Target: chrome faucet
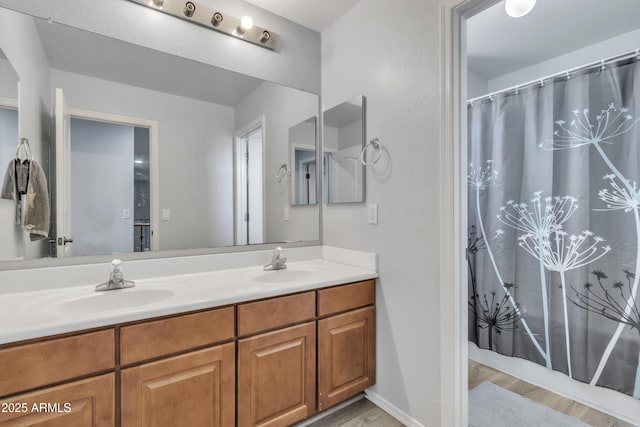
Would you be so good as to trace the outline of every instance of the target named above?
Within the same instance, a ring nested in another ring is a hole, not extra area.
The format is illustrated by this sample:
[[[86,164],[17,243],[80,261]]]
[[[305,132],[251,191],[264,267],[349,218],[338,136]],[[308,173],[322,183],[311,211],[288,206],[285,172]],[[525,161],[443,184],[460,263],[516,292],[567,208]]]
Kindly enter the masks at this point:
[[[282,256],[283,248],[281,247],[276,247],[274,250],[272,259],[271,263],[264,266],[263,270],[268,271],[286,269],[287,267],[286,262],[287,258]]]
[[[110,266],[110,276],[108,281],[103,283],[96,286],[95,291],[104,291],[128,288],[134,287],[136,282],[124,280],[124,277],[122,261],[119,259],[113,259]]]

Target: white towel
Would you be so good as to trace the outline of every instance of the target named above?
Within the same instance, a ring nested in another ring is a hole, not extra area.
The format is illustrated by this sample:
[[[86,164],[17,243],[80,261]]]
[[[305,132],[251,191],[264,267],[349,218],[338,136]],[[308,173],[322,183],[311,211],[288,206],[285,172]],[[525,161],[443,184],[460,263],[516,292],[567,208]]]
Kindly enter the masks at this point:
[[[26,189],[26,210],[23,223],[21,220],[22,195],[17,193],[16,182],[16,162],[20,160],[11,160],[4,177],[2,188],[0,192],[0,198],[12,200],[16,201],[16,223],[23,226],[30,234],[31,241],[47,238],[49,234],[50,220],[50,210],[48,189],[46,177],[42,168],[37,162],[32,160],[29,162],[28,175],[28,179]],[[21,184],[23,180],[19,178],[18,183]],[[20,163],[18,167],[22,167],[25,165]]]

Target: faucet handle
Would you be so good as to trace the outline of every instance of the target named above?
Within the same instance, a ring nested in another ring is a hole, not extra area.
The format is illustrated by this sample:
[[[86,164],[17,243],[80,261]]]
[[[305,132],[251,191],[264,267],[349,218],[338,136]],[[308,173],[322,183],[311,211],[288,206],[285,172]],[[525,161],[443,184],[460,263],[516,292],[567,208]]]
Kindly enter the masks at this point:
[[[274,260],[278,259],[276,260],[282,259],[283,248],[281,247],[277,247],[274,249],[273,258]]]

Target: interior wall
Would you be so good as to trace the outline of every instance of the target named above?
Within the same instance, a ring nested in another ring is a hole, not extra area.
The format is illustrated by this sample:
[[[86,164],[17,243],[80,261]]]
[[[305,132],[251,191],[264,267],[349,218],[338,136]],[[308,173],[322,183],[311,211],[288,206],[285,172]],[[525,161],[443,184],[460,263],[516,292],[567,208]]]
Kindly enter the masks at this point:
[[[288,129],[318,113],[318,99],[316,95],[265,82],[260,85],[237,104],[235,111],[235,121],[237,131],[265,115],[265,159],[264,175],[265,195],[265,224],[269,225],[264,230],[265,241],[270,242],[319,240],[319,210],[317,205],[307,206],[292,206],[289,211],[289,221],[284,221],[284,208],[290,206],[290,189],[288,179],[278,183],[275,178],[276,173],[282,164],[287,164],[291,167],[289,159]]]
[[[200,4],[205,4],[237,17],[248,15],[252,16],[256,25],[269,29],[275,34],[276,50],[272,51],[185,21],[129,1],[115,0],[100,1],[70,0],[42,1],[0,0],[0,6],[23,12],[104,35],[235,71],[269,81],[281,83],[320,94],[320,37],[319,33],[264,10],[243,0],[200,0]]]
[[[18,83],[17,85],[19,79],[15,71],[7,59],[0,58],[0,98],[6,98],[18,101],[17,100],[18,98]],[[1,43],[0,41],[0,51],[1,49]]]
[[[107,255],[115,253],[129,253],[133,251],[134,183],[134,128],[130,126],[71,118],[70,160],[71,188],[70,212],[71,224],[70,234],[75,239],[69,250],[71,255]],[[129,210],[129,217],[125,218],[124,209]]]
[[[471,99],[485,95],[489,93],[489,81],[485,78],[479,75],[468,69],[467,72],[467,99]]]
[[[640,33],[640,29],[612,38],[607,39],[589,46],[539,63],[492,79],[488,79],[488,91],[483,94],[497,91],[508,88],[567,70],[614,56],[635,51],[639,47]]]
[[[32,19],[23,15],[8,10],[0,9],[0,47],[20,79],[19,106],[19,137],[24,137],[29,139],[34,158],[42,167],[47,177],[50,169],[50,145],[51,137],[49,131],[50,118],[49,63]],[[47,239],[30,242],[29,233],[14,225],[14,202],[0,199],[0,241],[15,243],[1,258],[8,259],[20,257],[25,259],[38,258],[48,253]],[[4,176],[6,165],[0,165],[0,173]],[[23,49],[26,44],[30,49]],[[10,246],[3,242],[3,246]]]
[[[160,209],[170,209],[172,219],[159,223],[160,250],[198,248],[233,245],[233,188],[231,178],[233,174],[233,135],[234,123],[233,108],[89,77],[53,69],[51,87],[64,89],[68,107],[158,121],[159,165],[159,191]]]
[[[368,225],[366,203],[325,207],[323,244],[379,253],[379,278],[377,288],[377,384],[369,392],[408,416],[407,425],[440,426],[440,370],[439,213],[439,200],[440,67],[439,0],[361,0],[343,17],[322,33],[322,92],[324,105],[335,105],[360,94],[367,96],[367,139],[378,137],[384,148],[381,160],[373,167],[366,167],[367,193],[365,202],[378,204],[378,225]]]

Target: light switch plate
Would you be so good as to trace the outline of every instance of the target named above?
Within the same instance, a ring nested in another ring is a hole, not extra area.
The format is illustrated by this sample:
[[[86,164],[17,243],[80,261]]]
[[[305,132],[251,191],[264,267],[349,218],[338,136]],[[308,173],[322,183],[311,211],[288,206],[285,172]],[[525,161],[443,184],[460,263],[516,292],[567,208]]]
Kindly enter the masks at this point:
[[[368,207],[368,224],[378,224],[378,208],[377,204],[369,204]]]
[[[162,212],[162,220],[165,221],[169,221],[171,218],[171,213],[170,209],[163,209]]]
[[[122,219],[130,219],[131,217],[131,213],[130,209],[123,209],[122,212]]]

